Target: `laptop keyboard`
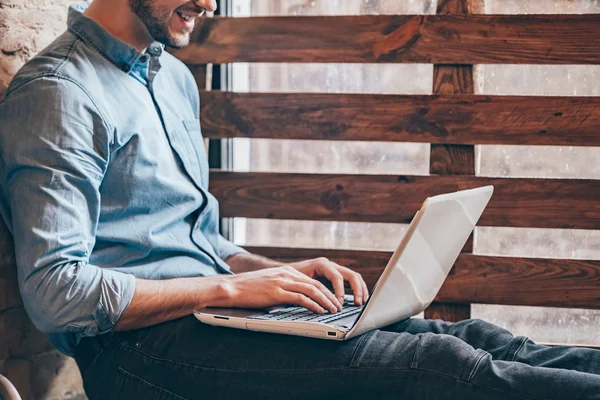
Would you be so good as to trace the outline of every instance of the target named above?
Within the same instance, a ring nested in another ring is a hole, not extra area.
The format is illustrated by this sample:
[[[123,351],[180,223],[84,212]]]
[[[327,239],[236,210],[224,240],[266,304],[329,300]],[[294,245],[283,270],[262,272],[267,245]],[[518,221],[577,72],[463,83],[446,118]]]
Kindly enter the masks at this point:
[[[363,306],[356,306],[351,298],[346,298],[344,302],[342,311],[335,313],[327,312],[323,314],[319,314],[302,307],[290,307],[274,309],[267,314],[246,317],[250,319],[270,321],[282,321],[305,322],[315,322],[327,324],[357,314],[362,310]]]

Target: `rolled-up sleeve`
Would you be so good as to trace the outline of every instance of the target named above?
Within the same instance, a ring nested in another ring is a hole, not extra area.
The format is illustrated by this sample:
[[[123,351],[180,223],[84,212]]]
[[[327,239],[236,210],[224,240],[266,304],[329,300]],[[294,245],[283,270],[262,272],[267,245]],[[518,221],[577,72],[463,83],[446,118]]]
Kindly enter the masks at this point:
[[[225,261],[228,258],[234,255],[242,253],[245,254],[250,254],[244,249],[234,244],[230,241],[226,239],[221,235],[219,235],[219,248],[218,254],[221,259]]]
[[[84,90],[73,82],[58,77],[46,77],[33,80],[11,91],[0,105],[0,211],[14,237],[19,285],[25,308],[34,324],[43,332],[76,332],[83,335],[91,336],[110,331],[131,302],[135,288],[135,276],[98,267],[89,263],[100,213],[100,186],[108,164],[114,130]]]

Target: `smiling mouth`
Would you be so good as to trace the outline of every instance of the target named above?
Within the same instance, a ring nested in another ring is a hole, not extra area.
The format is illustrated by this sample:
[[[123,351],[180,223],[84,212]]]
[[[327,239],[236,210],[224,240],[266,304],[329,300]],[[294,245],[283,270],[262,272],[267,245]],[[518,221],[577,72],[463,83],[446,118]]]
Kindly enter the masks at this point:
[[[194,20],[197,17],[189,15],[181,13],[182,12],[177,11],[176,14],[186,21],[190,22]]]

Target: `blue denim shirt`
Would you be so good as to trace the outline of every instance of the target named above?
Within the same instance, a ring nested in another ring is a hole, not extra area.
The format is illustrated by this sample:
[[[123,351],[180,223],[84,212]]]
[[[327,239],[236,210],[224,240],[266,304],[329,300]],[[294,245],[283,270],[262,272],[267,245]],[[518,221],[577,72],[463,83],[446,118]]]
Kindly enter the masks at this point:
[[[0,211],[14,237],[20,289],[26,311],[39,330],[51,333],[51,340],[59,350],[71,355],[80,338],[110,331],[131,302],[135,287],[135,278],[164,279],[230,273],[225,259],[243,250],[223,238],[218,231],[218,202],[208,191],[208,165],[199,122],[199,95],[193,76],[183,64],[154,42],[143,55],[82,14],[86,4],[70,7],[67,31],[23,67],[13,79],[0,107]]]

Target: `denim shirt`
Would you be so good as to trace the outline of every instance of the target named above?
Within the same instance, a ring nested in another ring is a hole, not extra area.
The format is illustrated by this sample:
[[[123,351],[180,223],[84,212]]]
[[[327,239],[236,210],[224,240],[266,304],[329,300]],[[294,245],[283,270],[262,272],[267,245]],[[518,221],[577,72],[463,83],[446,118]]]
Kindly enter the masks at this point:
[[[19,285],[25,309],[36,326],[50,334],[53,345],[70,356],[82,336],[92,336],[111,331],[132,300],[136,278],[162,279],[230,274],[225,258],[244,251],[225,239],[218,232],[218,202],[208,191],[208,165],[199,122],[199,98],[197,86],[189,70],[155,42],[143,54],[118,39],[82,13],[87,4],[76,4],[69,9],[68,30],[21,69],[13,79],[0,106],[0,212],[14,237]]]

